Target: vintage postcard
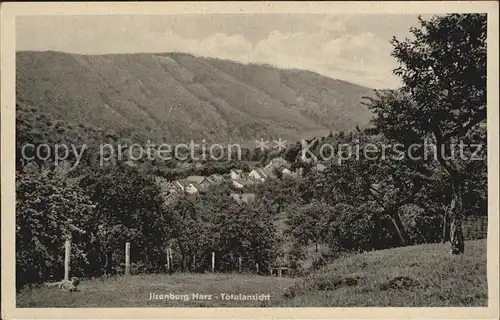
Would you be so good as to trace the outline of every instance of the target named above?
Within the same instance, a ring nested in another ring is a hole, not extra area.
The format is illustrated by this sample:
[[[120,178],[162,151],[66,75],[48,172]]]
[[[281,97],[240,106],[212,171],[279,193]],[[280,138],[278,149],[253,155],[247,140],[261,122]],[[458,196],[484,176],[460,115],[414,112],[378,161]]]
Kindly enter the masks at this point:
[[[499,319],[499,192],[498,2],[373,2],[142,2],[6,3],[1,5],[1,137],[2,319],[156,318],[265,319],[404,318]]]

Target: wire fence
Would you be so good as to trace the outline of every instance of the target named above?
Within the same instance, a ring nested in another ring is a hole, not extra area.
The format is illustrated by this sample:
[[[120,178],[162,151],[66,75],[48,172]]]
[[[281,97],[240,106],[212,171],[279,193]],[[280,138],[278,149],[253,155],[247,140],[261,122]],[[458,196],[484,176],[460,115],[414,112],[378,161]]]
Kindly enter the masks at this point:
[[[487,238],[488,221],[487,216],[469,216],[464,219],[462,223],[463,232],[465,240],[472,240],[483,239]]]
[[[274,265],[260,265],[254,261],[249,260],[235,255],[228,258],[227,255],[219,255],[214,252],[210,254],[199,257],[193,256],[182,264],[182,259],[178,252],[169,247],[166,251],[164,258],[165,264],[162,271],[168,273],[187,271],[192,272],[227,272],[241,272],[260,273],[278,276],[290,276],[291,270],[282,263]],[[111,252],[107,258],[104,268],[104,275],[122,274],[127,275],[147,272],[140,263],[133,262],[137,259],[130,259],[134,256],[129,241],[119,251]],[[462,223],[462,227],[465,240],[474,240],[487,238],[488,221],[487,216],[468,216],[463,219]],[[72,262],[78,264],[79,262],[73,260],[71,249],[71,241],[67,240],[64,245],[64,278],[68,280]]]

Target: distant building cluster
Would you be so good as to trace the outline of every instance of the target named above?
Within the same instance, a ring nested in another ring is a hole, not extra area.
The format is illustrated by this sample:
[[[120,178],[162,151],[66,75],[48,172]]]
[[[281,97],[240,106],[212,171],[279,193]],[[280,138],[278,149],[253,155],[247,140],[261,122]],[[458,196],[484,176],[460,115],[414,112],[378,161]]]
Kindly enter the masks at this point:
[[[251,192],[243,192],[248,191],[249,187],[264,183],[267,181],[279,179],[295,179],[302,174],[302,168],[294,172],[291,168],[291,164],[281,157],[278,157],[271,160],[266,166],[255,168],[248,173],[241,169],[232,169],[228,175],[214,174],[207,176],[189,176],[184,179],[169,181],[161,177],[157,177],[157,184],[161,187],[164,198],[167,203],[171,203],[180,196],[193,195],[205,192],[212,187],[223,183],[229,181],[233,190],[229,196],[239,203],[249,203],[255,200],[255,194]],[[319,172],[324,168],[317,168]]]

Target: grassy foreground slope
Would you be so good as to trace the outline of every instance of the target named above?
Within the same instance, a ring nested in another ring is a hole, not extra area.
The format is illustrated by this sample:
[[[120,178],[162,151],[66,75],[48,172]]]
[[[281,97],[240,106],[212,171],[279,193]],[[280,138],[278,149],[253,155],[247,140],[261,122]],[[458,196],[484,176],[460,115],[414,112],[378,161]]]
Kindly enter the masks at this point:
[[[429,244],[369,252],[340,259],[318,271],[298,281],[284,292],[287,299],[283,302],[286,306],[348,307],[379,306],[404,307],[459,306],[487,306],[488,298],[486,264],[486,240],[466,241],[466,253],[460,256],[452,256],[449,252],[449,244]]]
[[[239,274],[204,274],[144,275],[106,279],[85,280],[81,286],[81,292],[65,293],[52,288],[43,287],[24,290],[17,295],[17,307],[202,307],[301,307],[308,306],[323,307],[404,306],[408,307],[451,306],[487,306],[488,299],[486,265],[486,240],[466,241],[466,253],[462,256],[450,256],[449,251],[449,244],[429,244],[363,253],[339,259],[320,270],[304,278],[284,278]],[[150,293],[167,294],[186,294],[201,293],[212,294],[212,300],[149,300]],[[270,294],[270,301],[225,301],[220,298],[221,293],[232,294],[252,294],[259,293]]]

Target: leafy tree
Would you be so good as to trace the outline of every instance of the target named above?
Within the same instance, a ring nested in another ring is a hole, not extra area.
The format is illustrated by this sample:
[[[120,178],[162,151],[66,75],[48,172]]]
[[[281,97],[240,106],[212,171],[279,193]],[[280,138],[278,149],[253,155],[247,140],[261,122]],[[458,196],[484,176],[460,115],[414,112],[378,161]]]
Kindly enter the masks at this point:
[[[373,240],[372,236],[375,227],[373,217],[374,212],[381,211],[376,202],[367,202],[360,206],[356,207],[345,204],[337,204],[332,209],[332,213],[328,222],[328,227],[330,232],[328,241],[334,252],[358,252],[369,251],[373,249]]]
[[[293,180],[283,179],[275,179],[273,180],[269,180],[262,184],[256,186],[255,191],[256,197],[265,201],[269,201],[270,205],[271,205],[273,214],[277,214],[285,210],[288,206],[293,205],[299,204],[302,202],[299,194],[297,188],[297,181]]]
[[[394,47],[392,54],[401,65],[393,72],[403,79],[403,87],[398,91],[381,95],[369,103],[370,107],[376,114],[375,126],[393,140],[420,143],[427,141],[435,142],[437,160],[447,173],[450,179],[450,186],[452,197],[449,209],[451,216],[450,238],[452,254],[464,253],[464,239],[461,226],[462,217],[464,213],[464,178],[468,163],[457,157],[446,157],[445,152],[451,153],[461,140],[471,143],[475,141],[486,141],[480,129],[486,119],[486,14],[450,14],[445,16],[437,16],[427,20],[420,19],[421,28],[410,28],[413,38],[400,41],[395,38],[391,41]]]
[[[407,234],[398,211],[399,207],[413,202],[416,194],[421,188],[422,184],[420,180],[410,174],[409,170],[404,168],[400,163],[393,158],[391,150],[382,151],[387,141],[381,136],[370,136],[360,132],[347,135],[341,143],[349,146],[353,149],[359,146],[359,155],[352,149],[350,157],[347,150],[338,156],[343,156],[341,163],[335,159],[327,163],[327,169],[320,173],[311,173],[306,176],[302,185],[302,192],[309,198],[320,200],[333,207],[339,204],[344,204],[358,209],[370,202],[378,203],[379,211],[373,211],[373,219],[378,220],[388,217],[391,221],[402,245],[412,244]],[[363,150],[367,150],[370,146],[377,152],[368,156],[361,154]]]
[[[316,252],[318,252],[318,244],[324,241],[328,232],[327,224],[329,221],[333,209],[323,202],[314,200],[303,209],[295,210],[290,210],[288,214],[288,218],[286,221],[289,228],[287,231],[299,245],[306,246],[311,242],[315,244]]]
[[[82,178],[80,184],[89,195],[91,200],[96,204],[97,215],[87,227],[96,239],[96,250],[106,255],[107,265],[111,266],[111,260],[118,261],[123,261],[123,249],[127,241],[131,241],[131,259],[144,262],[153,272],[163,268],[164,254],[164,247],[162,242],[167,238],[169,231],[167,222],[168,217],[164,211],[159,189],[152,177],[146,176],[134,169],[125,165],[116,167],[95,169],[87,175]],[[114,258],[110,255],[114,252],[116,253]]]
[[[194,263],[206,254],[203,249],[207,244],[203,245],[203,236],[204,224],[201,218],[201,204],[195,199],[180,198],[168,209],[168,222],[171,227],[171,239],[168,240],[173,244],[179,253],[180,267],[180,271],[186,271],[195,267]]]
[[[216,253],[216,269],[220,271],[231,271],[236,269],[237,259],[241,257],[244,270],[255,271],[255,263],[259,263],[259,271],[266,272],[268,267],[273,264],[281,252],[281,240],[277,232],[275,224],[276,216],[269,201],[262,199],[249,204],[239,204],[228,196],[226,187],[207,194],[202,198],[202,219],[204,224],[201,246],[205,248],[204,257],[209,257],[212,251]]]
[[[95,217],[94,205],[77,184],[63,176],[58,175],[56,171],[30,163],[16,174],[16,284],[18,288],[26,283],[39,282],[51,278],[57,280],[63,277],[63,268],[64,240],[74,238],[75,240],[86,239],[86,224]],[[72,253],[74,261],[81,261],[82,264],[76,263],[72,268],[75,273],[83,270],[87,260],[85,254],[88,245],[88,241],[74,241]]]

